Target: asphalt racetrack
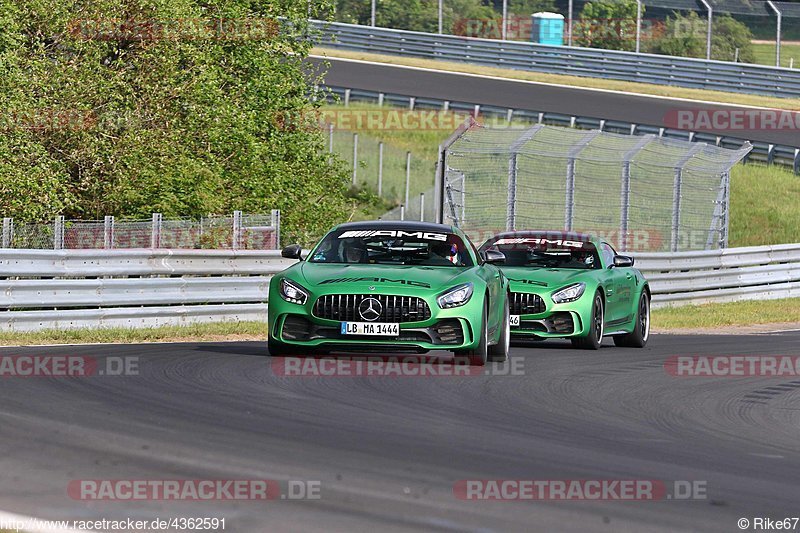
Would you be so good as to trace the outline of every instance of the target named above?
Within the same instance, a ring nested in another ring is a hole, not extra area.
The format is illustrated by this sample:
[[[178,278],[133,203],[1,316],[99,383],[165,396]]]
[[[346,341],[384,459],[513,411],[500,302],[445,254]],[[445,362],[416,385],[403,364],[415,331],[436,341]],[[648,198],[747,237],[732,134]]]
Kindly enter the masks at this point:
[[[324,82],[329,86],[340,87],[517,109],[522,109],[642,124],[675,128],[679,111],[704,111],[710,113],[721,110],[745,113],[748,108],[731,105],[689,101],[621,92],[595,90],[586,88],[532,83],[516,80],[484,77],[452,72],[408,68],[386,64],[312,56],[308,61],[315,66],[315,70],[324,70],[324,62],[330,62]],[[715,130],[712,126],[708,131],[718,135],[791,146],[800,146],[800,135],[795,127]]]
[[[609,338],[599,352],[574,351],[568,342],[549,341],[512,349],[513,376],[491,364],[485,374],[456,376],[301,377],[281,375],[262,342],[2,348],[0,356],[86,356],[97,359],[101,369],[110,358],[136,357],[139,375],[78,377],[0,377],[0,509],[49,519],[146,519],[185,516],[226,518],[226,531],[738,531],[737,519],[797,517],[800,513],[800,377],[675,377],[664,366],[675,355],[800,355],[800,331],[746,336],[654,336],[645,350],[615,348]],[[77,499],[67,491],[71,481],[83,480],[270,479],[287,486],[290,481],[319,481],[319,499],[254,501],[101,501]],[[462,480],[655,480],[664,484],[670,494],[656,501],[481,501],[461,499],[453,488]],[[677,480],[703,487],[702,499],[671,498]]]

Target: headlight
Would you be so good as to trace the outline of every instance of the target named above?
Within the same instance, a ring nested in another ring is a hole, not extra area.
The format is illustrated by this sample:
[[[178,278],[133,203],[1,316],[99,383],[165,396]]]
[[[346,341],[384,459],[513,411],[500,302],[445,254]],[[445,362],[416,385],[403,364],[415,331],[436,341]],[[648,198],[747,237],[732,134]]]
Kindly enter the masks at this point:
[[[296,283],[284,278],[281,280],[280,287],[280,295],[285,301],[301,305],[305,304],[309,295],[306,290]]]
[[[586,287],[586,283],[577,283],[564,288],[552,294],[552,300],[558,304],[572,302],[580,298],[583,294]]]
[[[437,298],[438,305],[443,309],[451,308],[461,306],[467,303],[470,299],[473,293],[473,283],[465,283],[467,284],[460,285],[446,292]]]

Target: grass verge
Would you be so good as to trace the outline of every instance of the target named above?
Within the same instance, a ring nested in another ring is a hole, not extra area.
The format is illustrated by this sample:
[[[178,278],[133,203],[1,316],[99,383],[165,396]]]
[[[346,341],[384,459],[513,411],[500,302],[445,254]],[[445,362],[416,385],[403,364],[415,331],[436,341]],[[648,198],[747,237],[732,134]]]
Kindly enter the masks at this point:
[[[706,328],[716,328],[728,326],[748,326],[756,324],[779,324],[800,323],[800,298],[744,301],[719,304],[695,305],[654,309],[652,313],[652,327],[659,330]]]
[[[467,73],[588,88],[630,92],[648,95],[709,101],[715,102],[793,110],[800,109],[800,98],[781,98],[687,88],[584,77],[548,74],[454,62],[413,58],[358,52],[316,47],[312,53],[318,55],[338,58],[355,59],[400,65],[412,66],[456,72]]]
[[[753,47],[756,63],[762,65],[775,66],[775,61],[776,45],[773,43],[753,43]],[[793,68],[800,68],[800,44],[788,43],[782,43],[781,50],[781,66],[786,67],[790,67],[790,59],[793,59]]]
[[[9,332],[0,333],[0,346],[15,346],[57,344],[122,343],[185,342],[253,341],[264,341],[266,351],[266,324],[259,322],[222,322],[217,323],[135,329],[119,328],[68,330],[49,330],[38,332],[19,333]],[[728,326],[749,326],[760,324],[800,323],[800,297],[791,299],[747,301],[721,304],[695,305],[654,309],[652,313],[652,327],[660,331],[683,329],[714,328]]]
[[[231,341],[262,340],[266,343],[266,323],[252,321],[244,322],[224,322],[178,326],[168,326],[149,328],[108,328],[65,330],[48,330],[37,332],[0,332],[0,346],[17,346],[47,344],[131,343],[172,342]]]
[[[729,246],[736,247],[798,242],[800,238],[800,176],[796,176],[787,167],[767,166],[760,163],[734,166],[731,175],[731,218]]]

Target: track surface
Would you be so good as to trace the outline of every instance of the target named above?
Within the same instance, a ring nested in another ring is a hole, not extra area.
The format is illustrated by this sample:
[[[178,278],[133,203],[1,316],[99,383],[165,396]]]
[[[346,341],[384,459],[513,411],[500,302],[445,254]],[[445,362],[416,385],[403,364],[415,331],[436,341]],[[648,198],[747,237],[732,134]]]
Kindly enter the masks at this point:
[[[557,341],[512,348],[512,358],[522,358],[523,376],[295,378],[276,375],[263,343],[225,343],[3,348],[0,356],[28,355],[139,356],[139,376],[76,378],[0,378],[0,509],[47,518],[145,518],[174,516],[227,517],[229,531],[397,531],[401,530],[546,531],[735,531],[738,517],[765,516],[775,518],[800,515],[797,487],[800,466],[800,378],[679,378],[668,375],[662,366],[670,355],[745,354],[800,355],[800,332],[748,336],[654,336],[645,350],[615,348],[608,340],[599,352],[583,352]],[[73,479],[237,479],[320,480],[323,498],[316,501],[224,502],[80,502],[66,497],[66,485]],[[457,479],[613,479],[694,480],[707,482],[707,501],[608,502],[475,502],[455,499],[452,488]]]
[[[674,127],[674,118],[665,125],[665,116],[675,117],[678,110],[729,110],[746,109],[731,105],[689,102],[666,98],[658,98],[573,87],[530,83],[504,79],[495,79],[451,72],[412,69],[383,64],[328,58],[330,66],[325,77],[326,84],[333,86],[510,108],[550,112],[573,116],[582,116],[657,126]],[[800,146],[800,134],[797,129],[714,131],[720,135],[791,146]],[[308,60],[319,69],[323,69],[321,57],[313,57]]]

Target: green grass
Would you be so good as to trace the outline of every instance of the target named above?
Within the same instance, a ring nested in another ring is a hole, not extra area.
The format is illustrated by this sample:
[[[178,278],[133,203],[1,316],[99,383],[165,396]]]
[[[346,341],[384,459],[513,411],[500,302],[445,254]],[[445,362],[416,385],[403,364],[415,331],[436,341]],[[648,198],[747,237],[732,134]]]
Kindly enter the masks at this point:
[[[630,92],[650,95],[701,100],[782,109],[800,109],[800,98],[783,98],[686,88],[679,87],[594,78],[548,74],[454,62],[423,59],[321,48],[315,48],[312,53],[332,57],[348,58],[450,71],[566,85],[581,87]]]
[[[746,301],[719,304],[695,305],[654,309],[652,313],[652,326],[660,330],[688,328],[713,328],[729,326],[747,326],[755,324],[790,323],[800,323],[800,298],[787,299]]]
[[[753,43],[756,63],[759,64],[773,66],[775,65],[775,44],[763,43]],[[800,44],[790,44],[782,43],[781,50],[781,66],[789,68],[790,58],[794,58],[794,68],[800,68]]]
[[[755,164],[734,166],[731,177],[731,219],[729,245],[733,247],[800,242],[800,178],[784,167]]]
[[[77,344],[100,343],[136,343],[159,342],[184,342],[262,339],[266,342],[266,324],[252,321],[246,322],[224,322],[136,329],[126,328],[80,329],[72,330],[46,330],[38,332],[0,332],[0,346],[15,346],[39,344]]]

